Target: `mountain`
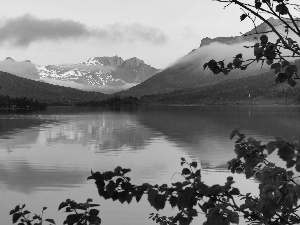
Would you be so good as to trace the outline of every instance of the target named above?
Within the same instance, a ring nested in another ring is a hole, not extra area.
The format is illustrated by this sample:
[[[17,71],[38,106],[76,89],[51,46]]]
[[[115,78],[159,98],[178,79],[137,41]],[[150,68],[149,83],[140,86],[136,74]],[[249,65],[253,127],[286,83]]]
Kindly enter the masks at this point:
[[[178,90],[183,90],[216,84],[227,80],[256,75],[260,73],[269,71],[270,67],[256,63],[248,66],[248,69],[243,71],[237,70],[230,72],[228,76],[222,74],[214,75],[211,71],[203,69],[203,65],[211,59],[222,60],[226,63],[232,62],[232,58],[242,52],[245,59],[254,57],[253,50],[244,48],[244,45],[253,45],[255,40],[253,35],[248,35],[255,33],[255,28],[244,35],[233,37],[218,37],[213,39],[207,38],[202,39],[201,43],[199,48],[193,50],[164,70],[158,73],[141,83],[129,89],[118,93],[122,96],[141,96],[149,94],[157,94],[166,93]],[[257,30],[260,32],[266,32],[270,30],[265,22],[257,26]],[[270,17],[269,22],[276,24],[279,22]]]
[[[212,43],[216,43],[217,42],[225,44],[230,45],[238,43],[249,42],[254,42],[257,37],[258,40],[261,35],[262,34],[255,34],[258,33],[271,31],[271,28],[265,23],[261,23],[261,24],[251,30],[252,31],[247,32],[243,35],[239,36],[223,37],[211,38],[207,37],[201,40],[200,48],[208,45]],[[276,20],[272,17],[267,20],[273,25],[278,26],[282,23],[278,20]]]
[[[110,57],[106,57],[106,56],[104,57],[95,57],[91,58],[87,61],[82,63],[82,64],[89,65],[101,65],[110,67],[115,68],[116,68],[124,62],[124,60],[120,57],[116,56]]]
[[[64,87],[50,84],[40,81],[35,81],[4,72],[0,72],[0,81],[1,79],[0,88],[0,95],[7,95],[11,97],[25,97],[29,99],[33,99],[50,104],[74,104],[78,102],[89,100],[101,100],[107,97],[107,95],[101,93],[91,92],[87,92],[71,88]]]
[[[29,61],[31,60],[20,61],[16,61],[10,57],[7,57],[5,60],[1,61],[0,62],[0,71],[6,72],[9,73],[22,77],[29,79],[36,80],[40,79],[39,71],[38,70],[34,64]]]
[[[43,67],[41,66],[37,66],[41,79],[54,79],[64,81],[74,82],[87,85],[95,85],[102,86],[106,85],[115,86],[121,86],[125,84],[125,82],[119,79],[114,79],[111,75],[112,68],[110,67],[99,64],[92,65],[88,64],[72,64],[70,65],[50,65]]]
[[[275,84],[274,79],[274,75],[272,71],[249,77],[243,77],[236,79],[232,79],[220,82],[217,84],[188,89],[174,91],[160,94],[143,96],[142,101],[143,103],[160,104],[167,105],[165,104],[205,105],[224,105],[246,104],[250,105],[255,104],[265,105],[276,104],[280,105],[293,104],[300,104],[300,86],[299,84],[292,88],[287,83],[276,85],[270,88],[271,84]],[[300,65],[299,61],[297,65]]]
[[[151,66],[144,63],[144,61],[139,59],[135,57],[126,60],[116,68],[116,70],[112,72],[112,76],[116,79],[120,79],[127,83],[140,83],[148,79],[158,72],[159,72],[159,70]]]
[[[96,91],[104,93],[112,93],[126,89],[127,89],[149,78],[159,71],[159,70],[146,64],[141,60],[136,58],[132,58],[124,61],[121,57],[115,56],[111,57],[97,57],[91,58],[85,62],[79,64],[59,65],[37,66],[37,69],[42,79],[49,83],[53,83],[59,85],[77,88],[83,90]]]

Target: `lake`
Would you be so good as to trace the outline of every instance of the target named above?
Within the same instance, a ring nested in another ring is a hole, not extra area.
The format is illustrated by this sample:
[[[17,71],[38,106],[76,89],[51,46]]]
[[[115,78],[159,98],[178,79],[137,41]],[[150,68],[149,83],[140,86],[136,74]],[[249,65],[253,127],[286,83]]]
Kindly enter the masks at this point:
[[[45,218],[54,218],[57,224],[62,224],[66,214],[58,210],[59,203],[69,198],[83,203],[88,197],[100,204],[100,216],[103,224],[108,225],[127,224],[136,225],[156,224],[148,219],[149,213],[156,212],[154,208],[150,207],[144,196],[138,205],[134,199],[130,205],[103,199],[97,193],[96,187],[93,181],[87,179],[91,170],[103,172],[121,166],[132,170],[129,174],[133,183],[140,184],[147,182],[152,184],[173,183],[182,178],[175,172],[181,172],[180,161],[181,157],[201,163],[203,179],[209,184],[220,183],[225,183],[227,176],[233,176],[227,169],[226,162],[234,157],[234,141],[229,139],[230,132],[236,127],[241,126],[241,131],[246,134],[264,142],[272,140],[274,136],[282,137],[291,141],[300,140],[300,107],[225,106],[179,107],[174,106],[116,110],[84,108],[55,107],[39,112],[28,112],[24,113],[0,111],[0,195],[1,199],[0,212],[1,224],[13,224],[8,212],[18,204],[26,203],[28,211],[40,213],[43,206],[49,207],[45,213]],[[237,185],[243,193],[251,192],[256,193],[257,183],[253,180],[244,180],[242,175],[233,175]],[[174,215],[176,211],[168,208],[159,214]],[[280,164],[275,152],[269,157]],[[203,221],[203,214],[195,222]]]

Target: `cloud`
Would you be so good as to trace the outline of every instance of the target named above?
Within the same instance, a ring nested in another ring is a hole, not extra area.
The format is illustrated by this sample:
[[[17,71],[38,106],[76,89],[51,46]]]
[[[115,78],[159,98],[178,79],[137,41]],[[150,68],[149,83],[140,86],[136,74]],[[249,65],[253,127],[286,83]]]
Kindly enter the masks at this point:
[[[26,47],[35,42],[40,41],[56,41],[68,39],[89,38],[96,38],[101,41],[110,42],[149,42],[155,44],[163,44],[167,42],[168,38],[160,29],[152,27],[135,24],[125,25],[118,23],[101,28],[92,29],[81,23],[76,21],[59,19],[40,19],[27,14],[23,16],[9,19],[4,21],[0,27],[0,44],[9,43],[21,47]]]

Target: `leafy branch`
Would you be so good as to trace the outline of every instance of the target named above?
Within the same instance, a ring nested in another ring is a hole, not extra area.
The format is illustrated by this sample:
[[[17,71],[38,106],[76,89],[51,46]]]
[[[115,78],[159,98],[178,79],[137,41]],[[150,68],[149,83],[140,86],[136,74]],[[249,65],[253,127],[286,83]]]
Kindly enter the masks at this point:
[[[297,84],[296,79],[300,79],[298,75],[298,67],[288,62],[286,58],[293,57],[300,57],[300,48],[297,42],[290,37],[290,31],[300,37],[299,19],[291,15],[289,7],[296,7],[300,11],[300,6],[296,4],[291,4],[286,0],[254,0],[253,4],[248,3],[237,0],[215,0],[219,2],[228,3],[226,7],[233,4],[238,5],[243,10],[243,14],[240,17],[241,22],[247,18],[250,18],[255,28],[255,34],[261,35],[259,40],[253,46],[255,59],[243,60],[242,54],[237,54],[229,64],[225,66],[224,61],[217,61],[213,59],[203,65],[204,69],[208,68],[215,74],[223,73],[224,75],[228,75],[230,71],[237,69],[246,70],[248,66],[256,61],[262,61],[262,65],[265,61],[269,65],[271,69],[275,69],[276,78],[274,83],[278,84],[286,82],[293,87]],[[256,24],[256,18],[257,18],[264,22],[271,30],[263,31],[258,31]],[[275,43],[270,42],[266,33],[275,33],[278,39]],[[276,17],[279,22],[271,23],[262,13],[271,15]],[[284,26],[285,35],[281,34],[276,26]],[[290,51],[292,55],[283,56],[282,53],[282,49]],[[243,36],[254,35],[252,34],[246,34]],[[255,36],[254,39],[258,39]],[[248,48],[250,46],[244,46]]]

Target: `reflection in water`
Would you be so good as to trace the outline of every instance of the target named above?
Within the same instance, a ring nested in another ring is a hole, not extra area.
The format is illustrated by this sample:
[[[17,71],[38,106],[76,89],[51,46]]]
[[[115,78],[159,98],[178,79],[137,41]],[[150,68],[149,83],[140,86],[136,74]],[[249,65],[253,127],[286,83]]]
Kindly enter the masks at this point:
[[[73,192],[73,196],[82,195],[89,197],[97,196],[96,189],[85,180],[91,169],[95,171],[102,171],[111,170],[119,165],[125,168],[131,167],[132,171],[131,176],[136,183],[148,182],[153,183],[173,182],[172,177],[175,171],[180,171],[180,156],[189,159],[194,159],[201,163],[204,177],[211,184],[225,180],[229,173],[224,171],[227,167],[226,162],[233,157],[233,141],[229,140],[229,133],[236,127],[240,125],[243,132],[265,142],[271,140],[273,136],[279,136],[293,140],[300,140],[300,109],[295,107],[244,107],[221,106],[217,107],[175,107],[140,109],[133,111],[121,110],[120,112],[97,109],[77,108],[52,108],[41,113],[27,114],[0,114],[0,197],[10,199],[11,204],[26,203],[32,199],[36,200],[35,204],[39,204],[36,195],[44,196],[39,201],[47,200],[49,206],[57,204],[57,198],[67,198]],[[126,224],[152,224],[145,215],[145,221],[139,220],[132,221],[132,215],[152,212],[152,208],[134,206],[130,215],[130,206],[125,213],[123,206],[107,202],[100,204],[108,210],[102,217],[106,224],[116,224],[116,219],[111,216],[112,210]],[[0,216],[7,223],[12,220],[8,215],[9,208],[5,205],[0,205]],[[252,185],[257,185],[250,181],[240,186],[246,190]]]
[[[0,165],[0,178],[2,182],[2,185],[5,184],[5,189],[12,191],[14,191],[26,193],[30,193],[38,189],[43,188],[49,190],[58,190],[61,188],[73,188],[81,185],[86,178],[86,174],[81,171],[71,170],[67,168],[46,168],[41,165],[32,165],[31,163],[21,160],[22,161],[2,162]],[[3,189],[3,186],[0,188]]]

